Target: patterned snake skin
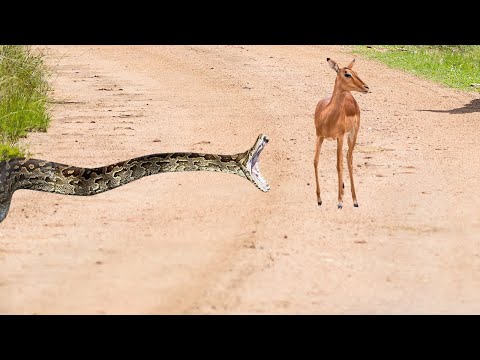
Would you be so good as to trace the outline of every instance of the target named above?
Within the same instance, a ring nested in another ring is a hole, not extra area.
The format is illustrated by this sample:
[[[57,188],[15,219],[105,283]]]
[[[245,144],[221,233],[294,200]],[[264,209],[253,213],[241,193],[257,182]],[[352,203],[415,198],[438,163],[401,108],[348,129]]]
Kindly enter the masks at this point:
[[[168,153],[148,155],[97,168],[83,168],[34,159],[17,158],[0,162],[0,223],[4,220],[7,215],[13,194],[16,190],[24,189],[48,192],[68,195],[89,196],[111,190],[146,176],[167,172],[204,171],[213,171],[239,175],[249,180],[262,191],[267,192],[270,188],[267,182],[260,173],[258,159],[261,152],[268,141],[267,137],[262,134],[257,139],[254,146],[246,152],[233,155],[227,155],[205,154],[188,152],[184,153]]]

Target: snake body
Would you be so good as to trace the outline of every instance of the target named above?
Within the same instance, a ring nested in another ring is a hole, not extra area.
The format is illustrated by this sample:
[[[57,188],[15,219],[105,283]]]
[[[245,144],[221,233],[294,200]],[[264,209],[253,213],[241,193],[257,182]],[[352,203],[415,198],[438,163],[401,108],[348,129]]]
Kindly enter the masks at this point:
[[[111,190],[144,177],[166,172],[207,171],[221,172],[238,175],[251,181],[256,187],[265,192],[271,188],[260,172],[258,158],[268,140],[266,136],[262,134],[257,139],[253,147],[243,153],[228,155],[207,154],[190,152],[183,152],[152,154],[139,157],[97,168],[86,168],[67,165],[42,160],[21,158],[16,158],[0,162],[0,223],[4,220],[8,213],[13,193],[17,190],[24,189],[48,192],[67,195],[88,196],[94,195]]]

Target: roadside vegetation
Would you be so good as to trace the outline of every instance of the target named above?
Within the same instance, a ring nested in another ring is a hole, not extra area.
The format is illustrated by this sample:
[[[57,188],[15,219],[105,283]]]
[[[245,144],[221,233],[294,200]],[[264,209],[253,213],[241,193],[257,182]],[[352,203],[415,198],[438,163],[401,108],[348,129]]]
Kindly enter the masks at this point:
[[[442,83],[450,87],[471,91],[475,91],[480,92],[480,46],[474,45],[438,45],[434,46],[426,45],[384,45],[376,45],[374,46],[354,46],[353,51],[358,54],[364,55],[370,58],[379,60],[391,67],[401,69],[434,81]]]
[[[0,161],[5,159],[24,155],[25,150],[18,145],[18,140],[26,136],[29,131],[46,131],[50,118],[48,110],[48,103],[49,85],[47,80],[49,73],[44,61],[44,55],[39,51],[28,46],[18,45],[0,45]]]

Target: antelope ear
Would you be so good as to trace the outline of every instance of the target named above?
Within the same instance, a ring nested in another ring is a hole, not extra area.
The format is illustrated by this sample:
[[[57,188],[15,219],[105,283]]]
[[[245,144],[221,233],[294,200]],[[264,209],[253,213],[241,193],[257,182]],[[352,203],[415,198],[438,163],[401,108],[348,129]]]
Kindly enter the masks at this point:
[[[339,68],[338,64],[333,60],[329,58],[327,58],[327,61],[332,69],[338,73],[340,69]]]
[[[347,68],[352,69],[353,66],[355,62],[355,59],[353,59],[351,63],[347,66]]]

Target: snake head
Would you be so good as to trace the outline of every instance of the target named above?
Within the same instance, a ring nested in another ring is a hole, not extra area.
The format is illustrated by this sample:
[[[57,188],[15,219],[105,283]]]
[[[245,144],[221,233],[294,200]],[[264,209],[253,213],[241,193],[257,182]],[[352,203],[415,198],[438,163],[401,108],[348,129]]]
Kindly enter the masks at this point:
[[[259,157],[265,146],[269,140],[267,136],[261,133],[258,137],[253,147],[247,151],[241,161],[241,166],[247,179],[251,181],[254,185],[262,191],[266,192],[270,190],[270,187],[268,183],[261,174],[259,166]]]

